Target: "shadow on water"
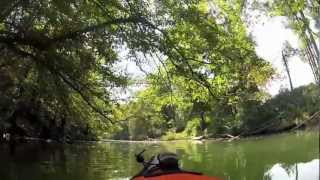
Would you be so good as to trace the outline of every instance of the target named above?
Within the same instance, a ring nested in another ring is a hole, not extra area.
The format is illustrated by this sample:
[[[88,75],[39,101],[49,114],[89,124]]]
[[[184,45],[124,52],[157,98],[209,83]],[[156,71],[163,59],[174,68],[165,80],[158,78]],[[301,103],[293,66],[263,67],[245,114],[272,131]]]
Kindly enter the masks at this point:
[[[117,142],[107,143],[85,143],[69,145],[56,144],[52,143],[47,144],[27,143],[16,144],[13,153],[9,143],[0,145],[0,174],[2,180],[23,180],[27,179],[38,180],[51,180],[55,179],[65,180],[69,179],[86,180],[124,179],[129,177],[136,173],[141,167],[135,161],[134,154],[144,148],[147,148],[146,157],[150,157],[156,153],[164,151],[169,151],[176,152],[181,158],[181,166],[188,170],[199,171],[209,175],[214,175],[228,179],[247,180],[270,179],[274,180],[299,179],[317,180],[319,176],[319,156],[319,141],[317,133],[301,133],[297,134],[284,134],[256,139],[252,138],[242,140],[229,143],[225,142],[189,142],[185,141],[152,143],[121,143]]]

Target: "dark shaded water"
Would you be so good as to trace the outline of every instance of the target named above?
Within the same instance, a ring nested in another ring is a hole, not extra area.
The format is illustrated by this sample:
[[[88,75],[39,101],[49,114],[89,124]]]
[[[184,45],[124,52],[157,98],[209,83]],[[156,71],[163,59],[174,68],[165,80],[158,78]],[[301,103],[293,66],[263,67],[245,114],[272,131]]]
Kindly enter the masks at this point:
[[[176,152],[181,158],[181,166],[188,170],[199,171],[209,175],[219,176],[225,179],[250,180],[270,179],[275,180],[319,180],[319,133],[311,132],[302,132],[295,134],[283,134],[260,138],[252,138],[231,142],[194,142],[184,141],[153,143],[134,143],[118,142],[96,143],[82,143],[70,145],[28,143],[18,144],[14,150],[10,149],[9,144],[0,144],[0,180],[86,180],[127,179],[139,170],[141,166],[135,162],[134,154],[145,148],[147,149],[146,158],[158,152],[165,151]]]

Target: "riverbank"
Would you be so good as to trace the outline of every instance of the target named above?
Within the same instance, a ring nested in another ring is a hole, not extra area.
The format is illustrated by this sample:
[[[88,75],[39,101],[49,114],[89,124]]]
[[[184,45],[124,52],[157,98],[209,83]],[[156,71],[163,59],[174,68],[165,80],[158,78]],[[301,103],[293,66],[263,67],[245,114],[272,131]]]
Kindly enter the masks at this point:
[[[314,132],[320,133],[319,127],[318,129],[298,130],[291,131],[281,132],[270,134],[256,135],[240,137],[237,136],[235,137],[216,138],[208,137],[193,137],[181,139],[165,140],[161,139],[157,139],[135,140],[117,140],[113,139],[87,140],[67,140],[63,142],[50,139],[35,138],[29,137],[17,137],[14,139],[9,140],[11,141],[0,141],[0,142],[15,143],[37,142],[44,143],[61,143],[65,144],[82,143],[101,143],[105,142],[118,143],[151,143],[172,142],[187,141],[200,142],[204,142],[208,141],[217,142],[228,142],[246,139],[250,139],[252,138],[259,139],[272,136],[289,133]]]
[[[119,140],[148,141],[171,140],[198,140],[213,139],[231,141],[250,136],[262,136],[295,130],[307,129],[315,126],[318,130],[320,126],[320,115],[319,106],[320,102],[319,95],[319,87],[314,85],[298,88],[291,92],[284,92],[269,100],[264,104],[254,107],[248,111],[241,112],[241,119],[235,124],[236,118],[230,116],[228,120],[223,117],[215,116],[207,114],[206,118],[195,117],[192,119],[175,118],[176,124],[171,123],[167,124],[160,114],[154,114],[155,119],[159,118],[156,124],[147,118],[140,117],[136,119],[131,119],[127,121],[121,121],[121,118],[115,118],[114,122],[122,122],[113,124],[110,128],[102,129],[89,123],[84,123],[78,124],[72,123],[72,118],[50,118],[50,116],[40,116],[42,113],[31,104],[21,102],[5,121],[0,121],[0,141],[9,141],[9,139],[24,139],[20,137],[27,137],[26,139],[38,141],[54,141],[64,143],[73,143],[73,141],[97,141],[106,139]]]
[[[177,139],[167,140],[159,139],[139,140],[123,140],[105,139],[99,140],[96,142],[119,142],[142,143],[150,143],[169,142],[189,141],[200,142],[210,141],[219,142],[228,142],[246,139],[256,138],[260,139],[261,138],[279,135],[288,133],[313,132],[320,133],[320,130],[318,129],[312,129],[308,130],[299,130],[280,132],[271,134],[255,135],[239,137],[237,136],[221,138],[203,137],[202,136],[198,137],[193,137],[181,139]],[[82,141],[80,142],[84,142],[86,141]]]
[[[13,137],[8,133],[3,134],[0,138],[0,142],[26,142],[30,141],[34,142],[34,141],[46,143],[52,143],[50,142],[61,143],[65,143],[70,144],[80,142],[128,142],[135,143],[135,142],[139,143],[143,142],[150,143],[156,142],[177,141],[211,141],[228,141],[228,142],[245,138],[258,137],[264,137],[283,133],[287,133],[301,131],[315,131],[320,132],[320,110],[308,119],[300,123],[290,125],[276,129],[272,128],[273,129],[267,129],[271,126],[266,126],[262,128],[259,128],[253,131],[249,132],[243,132],[237,135],[227,134],[205,135],[193,137],[189,137],[182,135],[173,134],[168,137],[151,138],[139,140],[113,139],[98,138],[82,139],[73,139],[67,136],[59,139],[42,138],[36,137],[15,136]]]

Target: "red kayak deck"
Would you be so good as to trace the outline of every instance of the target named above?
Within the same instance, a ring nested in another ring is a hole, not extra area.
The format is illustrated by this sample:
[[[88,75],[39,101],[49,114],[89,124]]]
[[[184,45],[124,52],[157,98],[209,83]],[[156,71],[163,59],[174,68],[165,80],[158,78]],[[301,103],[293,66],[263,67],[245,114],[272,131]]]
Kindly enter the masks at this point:
[[[192,174],[177,173],[175,174],[169,174],[157,176],[150,177],[146,177],[140,176],[133,179],[135,180],[221,180],[221,179],[213,177],[208,177],[208,176]]]

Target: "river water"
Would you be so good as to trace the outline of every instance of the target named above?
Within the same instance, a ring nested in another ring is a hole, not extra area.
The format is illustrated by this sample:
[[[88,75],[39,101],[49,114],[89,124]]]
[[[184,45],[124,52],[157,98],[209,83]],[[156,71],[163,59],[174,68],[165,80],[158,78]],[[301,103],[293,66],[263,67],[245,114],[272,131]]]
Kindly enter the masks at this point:
[[[124,142],[77,143],[77,144],[66,145],[50,143],[43,144],[35,143],[25,143],[17,144],[14,148],[8,144],[0,144],[0,180],[95,180],[118,179],[128,179],[142,167],[135,162],[134,154],[146,148],[145,158],[159,152],[168,151],[177,153],[181,159],[180,166],[187,170],[198,171],[211,176],[217,176],[227,180],[297,180],[319,180],[319,133],[313,132],[301,132],[295,133],[275,135],[259,138],[251,138],[230,142],[220,142],[208,141],[204,142],[182,141],[150,143],[134,142],[130,143]]]

